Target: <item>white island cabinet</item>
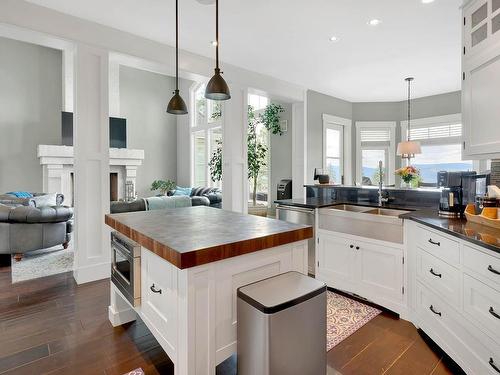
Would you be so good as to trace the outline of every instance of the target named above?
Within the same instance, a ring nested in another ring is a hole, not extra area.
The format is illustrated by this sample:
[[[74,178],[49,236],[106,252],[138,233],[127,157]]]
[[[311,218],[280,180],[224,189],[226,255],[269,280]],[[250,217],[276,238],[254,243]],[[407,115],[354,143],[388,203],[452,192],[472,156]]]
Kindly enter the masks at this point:
[[[500,158],[500,107],[499,103],[500,91],[500,0],[468,0],[464,2],[463,13],[462,92],[463,152],[463,158],[467,160],[474,159]]]
[[[112,283],[109,316],[113,325],[120,325],[135,319],[139,315],[173,362],[176,375],[214,375],[216,366],[236,352],[237,338],[237,288],[284,272],[295,271],[307,274],[307,239],[312,237],[312,227],[292,224],[281,221],[234,213],[207,207],[192,207],[136,213],[107,215],[106,223],[141,245],[141,303],[133,308],[121,292]]]

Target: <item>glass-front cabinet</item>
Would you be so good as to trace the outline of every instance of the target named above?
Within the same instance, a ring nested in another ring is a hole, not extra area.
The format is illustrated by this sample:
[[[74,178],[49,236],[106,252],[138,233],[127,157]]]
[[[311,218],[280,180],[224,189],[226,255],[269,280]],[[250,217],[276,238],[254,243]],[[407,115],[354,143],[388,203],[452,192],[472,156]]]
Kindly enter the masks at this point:
[[[500,95],[500,0],[465,0],[463,9],[462,93],[463,151],[463,159],[487,159],[500,157],[500,107],[497,102]]]

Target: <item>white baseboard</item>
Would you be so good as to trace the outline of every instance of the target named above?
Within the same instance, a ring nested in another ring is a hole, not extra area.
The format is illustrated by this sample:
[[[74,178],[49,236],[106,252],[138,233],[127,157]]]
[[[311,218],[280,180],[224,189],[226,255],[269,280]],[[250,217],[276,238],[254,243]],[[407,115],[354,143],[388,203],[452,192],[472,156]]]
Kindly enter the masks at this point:
[[[131,308],[126,310],[120,311],[114,311],[113,306],[109,306],[108,309],[108,316],[110,321],[114,328],[115,327],[116,327],[132,321],[135,321],[137,319],[137,315],[134,309]]]
[[[74,277],[77,284],[82,284],[103,279],[110,278],[111,274],[111,262],[106,262],[98,264],[76,268],[73,273]]]

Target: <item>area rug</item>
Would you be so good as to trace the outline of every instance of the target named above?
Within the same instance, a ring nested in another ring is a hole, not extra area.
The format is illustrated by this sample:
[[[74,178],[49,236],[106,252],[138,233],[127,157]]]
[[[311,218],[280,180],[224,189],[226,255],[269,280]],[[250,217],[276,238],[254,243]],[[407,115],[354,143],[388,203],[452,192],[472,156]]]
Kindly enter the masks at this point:
[[[142,368],[138,368],[136,369],[131,371],[123,375],[145,375],[144,370],[143,372]]]
[[[327,351],[331,350],[335,346],[359,329],[382,312],[380,310],[334,292],[328,291],[327,294]]]
[[[63,249],[62,245],[30,252],[26,253],[21,261],[17,262],[12,258],[12,265],[11,270],[13,283],[29,280],[52,275],[67,272],[73,270],[74,253],[73,248],[73,242],[71,241],[67,249]]]

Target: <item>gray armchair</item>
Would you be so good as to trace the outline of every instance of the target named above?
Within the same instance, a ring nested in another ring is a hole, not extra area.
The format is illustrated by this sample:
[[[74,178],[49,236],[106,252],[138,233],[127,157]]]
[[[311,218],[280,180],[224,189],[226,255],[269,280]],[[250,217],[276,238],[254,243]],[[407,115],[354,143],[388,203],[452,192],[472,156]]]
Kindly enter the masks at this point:
[[[7,195],[0,196],[0,253],[15,254],[15,259],[20,260],[25,252],[61,245],[66,249],[71,239],[73,210],[72,208],[61,205],[64,198],[61,194],[57,198],[56,205],[45,205],[45,203],[53,204],[53,197],[48,197],[42,194],[38,194],[31,198],[17,198]]]

